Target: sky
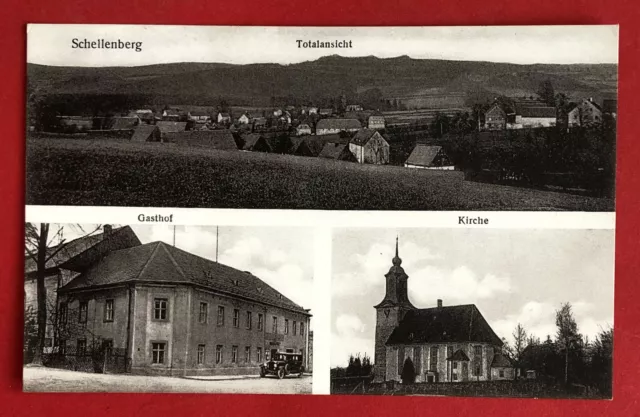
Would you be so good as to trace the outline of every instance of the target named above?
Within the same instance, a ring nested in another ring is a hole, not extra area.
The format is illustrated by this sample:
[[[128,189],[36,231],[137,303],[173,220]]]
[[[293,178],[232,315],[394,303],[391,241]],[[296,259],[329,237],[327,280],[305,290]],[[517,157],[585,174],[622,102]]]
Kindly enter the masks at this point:
[[[68,25],[30,24],[27,29],[27,62],[41,64],[63,66],[133,66],[175,62],[218,62],[235,64],[264,63],[290,64],[313,60],[325,55],[394,57],[404,55],[419,59],[437,59],[506,62],[522,64],[541,63],[618,63],[618,25],[566,26],[398,27],[304,27],[191,26],[99,25]],[[72,49],[72,39],[142,42],[141,51],[109,49]],[[296,40],[309,41],[350,40],[352,49],[300,49]]]
[[[555,313],[565,301],[571,303],[579,331],[591,340],[602,330],[613,326],[614,268],[614,230],[445,229],[336,229],[333,236],[332,269],[331,366],[346,366],[350,354],[367,354],[373,359],[375,327],[375,306],[384,298],[385,276],[392,264],[397,233],[402,266],[408,276],[409,298],[417,308],[434,307],[441,298],[444,305],[475,304],[500,338],[505,338],[513,345],[512,331],[519,322],[531,333],[543,340],[548,336],[555,337]]]
[[[249,271],[304,308],[311,308],[313,313],[313,229],[298,227],[220,227],[218,237],[219,247],[218,262],[243,271]],[[216,227],[176,226],[175,246],[186,251],[215,261],[216,253]],[[143,244],[156,241],[161,241],[173,245],[173,226],[160,225],[156,226],[132,225],[131,227]],[[66,242],[95,230],[97,225],[63,225],[63,237]],[[51,226],[51,232],[59,230],[59,225]],[[114,229],[124,225],[113,225]],[[51,243],[58,244],[58,238]]]

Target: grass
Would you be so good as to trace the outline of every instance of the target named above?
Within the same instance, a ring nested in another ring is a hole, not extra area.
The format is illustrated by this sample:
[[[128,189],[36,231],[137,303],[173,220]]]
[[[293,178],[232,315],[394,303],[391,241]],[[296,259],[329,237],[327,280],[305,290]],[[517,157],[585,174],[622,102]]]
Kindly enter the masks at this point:
[[[613,209],[613,202],[609,200],[487,184],[464,182],[462,172],[444,172],[406,169],[402,167],[365,165],[314,158],[243,152],[228,152],[196,148],[186,148],[164,143],[136,143],[113,141],[36,138],[27,140],[27,204],[174,207],[358,210],[546,210],[605,211]]]

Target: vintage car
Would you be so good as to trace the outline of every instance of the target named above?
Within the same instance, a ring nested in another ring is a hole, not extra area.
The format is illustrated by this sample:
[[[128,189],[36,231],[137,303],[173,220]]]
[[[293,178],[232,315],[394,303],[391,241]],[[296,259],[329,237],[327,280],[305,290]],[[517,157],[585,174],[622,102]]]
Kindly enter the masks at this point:
[[[293,353],[277,352],[272,355],[271,359],[260,366],[260,376],[264,377],[268,375],[275,375],[280,379],[281,379],[288,375],[294,374],[301,378],[304,371],[304,368],[302,360],[302,354],[298,353]]]

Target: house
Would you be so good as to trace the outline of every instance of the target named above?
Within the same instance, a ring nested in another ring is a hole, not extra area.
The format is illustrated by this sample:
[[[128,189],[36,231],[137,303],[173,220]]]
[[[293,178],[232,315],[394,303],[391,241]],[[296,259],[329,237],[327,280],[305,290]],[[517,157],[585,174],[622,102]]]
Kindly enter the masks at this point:
[[[331,159],[352,162],[357,162],[357,160],[350,150],[348,144],[331,142],[327,142],[318,156],[320,158]]]
[[[309,107],[308,109],[308,113],[309,115],[314,114],[318,114],[318,108],[316,107]]]
[[[557,117],[556,107],[523,107],[518,109],[515,118],[515,123],[524,127],[551,127],[556,125]]]
[[[316,135],[324,135],[337,133],[344,132],[354,132],[358,131],[362,127],[360,123],[357,119],[329,118],[331,119],[322,119],[317,122],[316,127]]]
[[[455,167],[441,146],[431,146],[420,144],[418,144],[413,150],[404,165],[406,168],[428,169],[437,170],[454,170]]]
[[[580,112],[580,107],[574,104],[570,107],[572,108],[567,112],[567,127],[569,128],[576,127],[581,125]]]
[[[50,353],[59,344],[57,339],[60,335],[57,331],[56,309],[58,297],[57,290],[77,276],[76,272],[60,267],[72,259],[77,263],[85,263],[101,256],[109,251],[140,245],[140,241],[129,226],[114,229],[111,225],[104,225],[101,233],[94,233],[66,242],[50,246],[47,250],[47,261],[45,267],[45,286],[47,297],[47,323],[45,331],[45,340],[44,353]],[[25,255],[25,270],[24,293],[25,320],[36,317],[38,309],[37,304],[37,262],[29,255]],[[34,348],[34,346],[27,346],[27,350]]]
[[[152,125],[143,124],[136,127],[131,138],[131,142],[161,142],[161,132],[158,126]]]
[[[266,129],[267,127],[267,119],[264,117],[258,117],[254,119],[253,120],[253,129],[256,130]]]
[[[236,151],[238,148],[232,133],[227,129],[219,129],[217,130],[196,130],[167,134],[166,138],[168,142],[173,142],[179,145],[192,147],[196,147],[212,149],[228,151]]]
[[[304,137],[292,137],[290,146],[287,151],[287,154],[298,156],[311,157],[317,157],[321,151],[325,143],[318,143],[315,139],[315,137],[309,136]]]
[[[333,109],[331,108],[324,108],[318,110],[318,114],[322,116],[331,116],[333,113]]]
[[[247,113],[243,113],[238,119],[238,123],[243,124],[248,124],[251,122],[251,118],[249,114]]]
[[[260,152],[264,152],[273,153],[274,151],[270,142],[261,134],[253,133],[254,134],[249,134],[242,137],[243,141],[244,141],[240,150],[247,151]]]
[[[371,129],[378,129],[380,130],[385,129],[385,119],[383,115],[379,114],[374,114],[368,117],[368,128]]]
[[[494,373],[506,375],[514,371],[501,359],[496,361],[496,356],[500,354],[503,343],[491,328],[477,307],[473,304],[444,306],[442,300],[438,300],[435,307],[418,309],[412,304],[408,297],[407,282],[409,277],[401,266],[402,261],[398,253],[398,243],[396,239],[396,252],[390,269],[386,276],[386,292],[382,301],[374,307],[376,311],[374,382],[400,381],[410,375],[413,382],[422,382],[433,383],[437,382],[492,381]],[[496,372],[491,368],[495,362]]]
[[[217,123],[220,124],[230,124],[231,122],[231,117],[229,113],[223,112],[219,112],[217,115]]]
[[[484,128],[487,130],[501,130],[506,128],[507,120],[507,113],[499,103],[494,103],[485,113],[485,117]]]
[[[180,110],[176,109],[164,109],[162,113],[162,120],[169,121],[180,121],[182,118],[182,114]]]
[[[363,107],[359,104],[348,104],[345,109],[345,111],[350,112],[362,111],[363,109]]]
[[[349,149],[355,156],[359,163],[376,164],[389,164],[389,144],[385,139],[378,131],[366,128],[364,128],[359,130],[349,143]]]
[[[516,376],[516,370],[513,364],[509,358],[504,354],[500,352],[496,352],[494,356],[490,367],[491,371],[491,380],[514,380]]]
[[[309,312],[254,275],[193,254],[160,241],[156,241],[110,252],[87,263],[68,262],[65,267],[78,275],[59,289],[58,309],[61,313],[61,327],[66,338],[60,341],[61,353],[87,351],[89,346],[100,345],[105,353],[105,362],[116,356],[126,365],[125,371],[135,374],[178,376],[259,374],[259,365],[279,351],[302,353],[306,366],[310,320]]]
[[[274,109],[273,114],[274,117],[279,117],[283,115],[283,113],[282,109]]]
[[[308,124],[304,123],[302,123],[296,127],[296,135],[298,136],[307,135],[311,135],[311,128]]]
[[[211,119],[210,115],[203,111],[192,111],[188,113],[188,118],[197,122],[198,123],[205,123]]]
[[[164,120],[162,121],[158,121],[156,124],[160,131],[162,136],[173,133],[182,132],[186,131],[187,122],[181,122]]]
[[[594,100],[590,98],[588,99],[584,99],[576,105],[577,106],[568,113],[569,120],[568,127],[583,126],[590,126],[599,125],[602,121],[602,117],[603,113],[602,109]]]
[[[141,124],[141,119],[136,116],[132,117],[115,117],[108,119],[106,129],[109,130],[132,130],[137,126]]]

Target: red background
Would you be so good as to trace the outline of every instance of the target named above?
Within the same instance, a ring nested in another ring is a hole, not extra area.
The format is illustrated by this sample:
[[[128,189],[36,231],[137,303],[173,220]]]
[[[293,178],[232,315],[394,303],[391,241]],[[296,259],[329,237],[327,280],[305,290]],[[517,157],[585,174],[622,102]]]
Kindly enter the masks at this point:
[[[640,88],[638,84],[640,8],[635,1],[590,0],[572,1],[545,0],[511,1],[489,0],[369,1],[348,3],[340,0],[291,1],[279,0],[244,0],[237,6],[234,1],[141,0],[128,2],[65,0],[5,0],[0,7],[0,114],[1,122],[0,153],[0,256],[2,260],[0,309],[0,415],[97,416],[153,415],[160,414],[209,415],[219,414],[293,416],[360,415],[419,415],[492,416],[496,415],[541,416],[569,415],[594,416],[623,416],[640,415],[639,329],[640,307],[637,297],[640,287],[636,272],[640,263],[636,248],[639,228],[638,213],[640,206],[638,199],[640,176],[636,174],[640,147],[634,115],[639,109]],[[614,401],[406,397],[220,395],[176,394],[23,394],[21,385],[22,355],[24,178],[25,40],[26,24],[31,23],[89,23],[225,25],[353,26],[428,25],[620,24],[619,106],[617,204],[614,377]]]

